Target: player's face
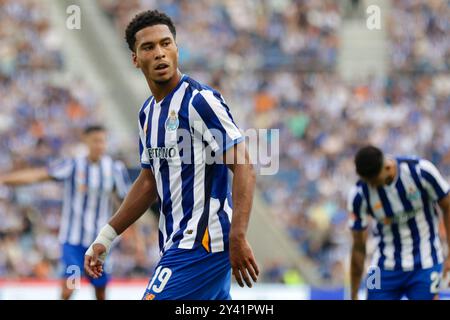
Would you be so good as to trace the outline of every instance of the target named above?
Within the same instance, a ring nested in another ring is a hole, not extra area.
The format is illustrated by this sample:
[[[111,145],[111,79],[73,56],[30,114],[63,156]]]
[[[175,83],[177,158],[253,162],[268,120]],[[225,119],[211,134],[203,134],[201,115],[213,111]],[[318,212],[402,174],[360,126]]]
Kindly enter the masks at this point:
[[[147,79],[157,84],[166,83],[176,74],[178,66],[178,49],[172,34],[167,25],[161,25],[163,24],[147,27],[137,32],[135,36],[136,40],[136,49],[134,54],[133,52],[133,62],[136,67],[141,69],[145,75]]]
[[[106,151],[107,145],[107,141],[106,132],[102,131],[95,131],[85,135],[85,142],[89,150],[90,157],[96,159],[97,159],[104,155]]]

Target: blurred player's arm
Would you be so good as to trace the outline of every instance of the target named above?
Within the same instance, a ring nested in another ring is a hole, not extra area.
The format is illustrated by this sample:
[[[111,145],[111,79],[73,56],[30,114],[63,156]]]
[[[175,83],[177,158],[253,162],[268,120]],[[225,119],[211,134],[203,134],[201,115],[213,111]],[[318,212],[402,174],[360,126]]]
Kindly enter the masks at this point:
[[[446,193],[448,194],[442,199],[438,202],[443,214],[443,217],[444,225],[446,233],[446,240],[447,244],[448,252],[450,251],[450,193]],[[447,252],[447,257],[444,264],[443,276],[444,282],[447,278],[447,275],[450,270],[450,254],[448,253]]]
[[[24,169],[8,173],[0,176],[0,184],[12,186],[17,186],[30,184],[44,181],[52,179],[48,172],[47,168],[43,167],[41,168],[34,168]]]
[[[0,176],[0,184],[15,186],[25,185],[35,183],[51,180],[56,181],[62,181],[70,177],[73,171],[74,167],[74,161],[70,159],[58,159],[60,160],[54,161],[47,166],[34,168],[30,168],[14,171]]]
[[[140,218],[157,198],[157,192],[155,179],[151,170],[143,168],[138,177],[131,187],[122,204],[106,226],[103,228],[86,253],[84,266],[87,273],[92,277],[97,278],[103,273],[102,265],[114,239],[123,232],[131,225]]]
[[[252,286],[249,276],[256,282],[259,272],[252,250],[246,238],[247,229],[250,217],[256,180],[256,176],[244,143],[241,142],[235,145],[225,153],[225,162],[233,173],[232,195],[233,207],[233,213],[229,237],[230,249],[230,260],[234,275],[238,284],[242,287],[244,286],[243,279],[249,288]]]
[[[351,284],[351,299],[356,300],[358,299],[358,292],[363,272],[364,272],[364,266],[366,255],[366,250],[367,230],[353,230],[352,233],[353,242],[351,252],[350,278]]]

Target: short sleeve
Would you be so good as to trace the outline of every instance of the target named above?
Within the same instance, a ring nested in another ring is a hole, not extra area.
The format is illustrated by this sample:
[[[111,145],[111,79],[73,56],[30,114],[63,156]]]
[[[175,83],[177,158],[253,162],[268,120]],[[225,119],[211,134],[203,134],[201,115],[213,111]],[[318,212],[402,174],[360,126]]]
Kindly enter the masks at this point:
[[[203,139],[211,148],[215,153],[223,153],[236,144],[240,143],[243,139],[242,135],[234,121],[229,109],[222,96],[217,92],[210,90],[202,90],[193,97],[189,112],[190,116],[190,123],[194,130],[200,133]]]
[[[367,207],[360,189],[356,186],[354,186],[349,193],[348,197],[347,206],[348,211],[350,214],[349,221],[349,225],[350,229],[357,231],[366,229],[368,225]]]
[[[421,159],[419,162],[420,174],[423,185],[427,192],[434,201],[439,201],[445,197],[449,192],[449,185],[445,179],[442,176],[434,164],[427,160]]]
[[[140,163],[142,168],[146,168],[147,169],[151,168],[149,156],[146,147],[146,132],[148,117],[149,108],[151,99],[150,97],[144,104],[139,114],[138,127],[139,125],[139,149]]]
[[[123,162],[119,161],[115,161],[114,164],[113,169],[113,173],[115,188],[117,195],[122,199],[124,199],[129,190],[131,185],[131,181],[126,167]]]
[[[63,181],[70,178],[72,176],[74,167],[74,160],[72,159],[59,159],[51,162],[47,165],[47,169],[49,176],[53,179],[57,181]]]

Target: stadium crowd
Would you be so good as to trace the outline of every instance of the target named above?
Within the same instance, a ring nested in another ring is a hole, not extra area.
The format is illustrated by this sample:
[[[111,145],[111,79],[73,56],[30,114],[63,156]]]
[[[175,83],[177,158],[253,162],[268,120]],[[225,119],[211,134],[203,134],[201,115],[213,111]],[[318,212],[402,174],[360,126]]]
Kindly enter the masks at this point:
[[[429,158],[439,167],[446,177],[450,177],[450,142],[445,139],[450,129],[445,125],[450,120],[449,79],[449,8],[444,1],[423,1],[393,0],[388,25],[390,74],[383,78],[374,76],[352,82],[343,81],[335,71],[339,41],[337,32],[344,12],[338,1],[293,0],[289,1],[166,1],[138,0],[132,1],[98,0],[121,34],[134,14],[146,8],[157,8],[171,15],[177,26],[177,40],[180,44],[180,58],[183,71],[202,79],[221,91],[238,117],[241,128],[278,128],[280,132],[280,170],[276,176],[260,176],[258,183],[266,201],[271,205],[274,221],[286,229],[300,250],[316,262],[317,268],[330,285],[343,285],[351,240],[347,227],[346,199],[349,188],[356,180],[352,160],[355,151],[362,144],[369,141],[378,145],[391,154],[414,154]],[[274,260],[265,265],[265,281],[283,282],[285,273],[290,269]]]
[[[86,126],[97,122],[101,117],[98,111],[99,100],[82,79],[73,79],[69,84],[58,83],[58,74],[65,72],[60,40],[49,19],[46,5],[40,1],[21,1],[1,0],[0,5],[0,87],[0,143],[2,151],[0,157],[0,173],[23,168],[45,166],[52,160],[61,156],[79,154],[85,151],[80,143],[81,133]],[[39,184],[14,188],[0,187],[0,277],[9,279],[30,277],[37,278],[58,278],[62,271],[58,269],[60,251],[58,239],[62,193],[60,184],[53,182],[46,182]],[[148,241],[149,253],[137,255],[134,236],[125,234],[111,260],[111,266],[117,276],[122,276],[151,267],[157,259],[151,250],[157,242],[153,235],[154,229],[148,227],[153,222],[149,219],[142,224],[143,241]]]
[[[276,176],[258,176],[258,185],[276,223],[285,228],[300,251],[314,261],[323,278],[331,285],[343,285],[351,241],[348,233],[346,205],[347,193],[355,178],[352,160],[355,150],[364,142],[371,141],[392,154],[416,154],[431,159],[446,177],[450,178],[450,132],[450,81],[449,9],[445,2],[394,0],[388,26],[391,72],[384,78],[374,76],[353,82],[343,81],[335,71],[339,41],[338,35],[342,14],[338,1],[299,0],[267,1],[106,0],[97,0],[116,28],[118,35],[123,35],[126,25],[136,12],[155,7],[171,15],[176,23],[182,70],[220,90],[236,115],[241,128],[278,128],[280,133],[280,169]],[[0,171],[32,164],[44,164],[46,160],[74,150],[65,147],[77,145],[80,128],[100,116],[96,114],[97,98],[80,80],[66,87],[52,84],[52,75],[64,69],[63,57],[55,44],[53,33],[41,4],[36,1],[22,1],[0,0],[0,41],[5,44],[0,47],[0,141],[3,151],[0,157]],[[20,192],[4,188],[0,192],[0,277],[56,277],[59,250],[57,239],[60,199],[59,186],[53,182],[44,186],[21,187]],[[145,276],[158,257],[155,227],[153,219],[146,219],[140,228],[148,252],[136,256],[136,244],[126,234],[110,258],[115,276]],[[301,277],[292,276],[292,270],[276,261],[264,261],[263,282],[302,282]],[[25,32],[8,34],[9,30],[20,29]]]

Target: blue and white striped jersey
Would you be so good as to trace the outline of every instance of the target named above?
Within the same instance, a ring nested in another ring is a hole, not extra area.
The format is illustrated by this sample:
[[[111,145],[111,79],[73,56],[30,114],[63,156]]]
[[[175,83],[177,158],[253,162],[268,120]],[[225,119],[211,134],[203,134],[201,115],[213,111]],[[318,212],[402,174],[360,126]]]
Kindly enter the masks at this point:
[[[161,254],[171,248],[190,249],[202,245],[210,252],[220,252],[228,249],[228,237],[232,214],[231,192],[229,186],[228,167],[224,164],[205,161],[209,153],[220,158],[223,152],[242,141],[243,137],[235,123],[223,98],[218,92],[184,75],[173,91],[159,103],[151,96],[141,108],[139,116],[141,167],[152,170],[156,180],[160,215],[159,226],[159,242]]]
[[[435,204],[449,193],[449,186],[434,165],[428,160],[416,158],[397,158],[398,170],[396,178],[391,185],[375,188],[361,181],[349,193],[348,208],[351,213],[350,226],[353,230],[360,230],[368,227],[368,216],[372,217],[374,221],[372,232],[377,242],[377,247],[373,257],[372,264],[386,270],[409,270],[429,268],[443,261],[443,254],[438,232],[439,217]]]
[[[59,237],[60,243],[68,243],[74,245],[81,245],[88,247],[94,240],[100,230],[108,221],[112,214],[112,196],[114,192],[122,199],[126,196],[131,184],[125,165],[120,161],[115,161],[108,156],[104,156],[96,163],[90,162],[87,157],[80,157],[69,159],[63,159],[56,161],[48,166],[48,173],[53,179],[64,182],[64,190],[63,207]]]

